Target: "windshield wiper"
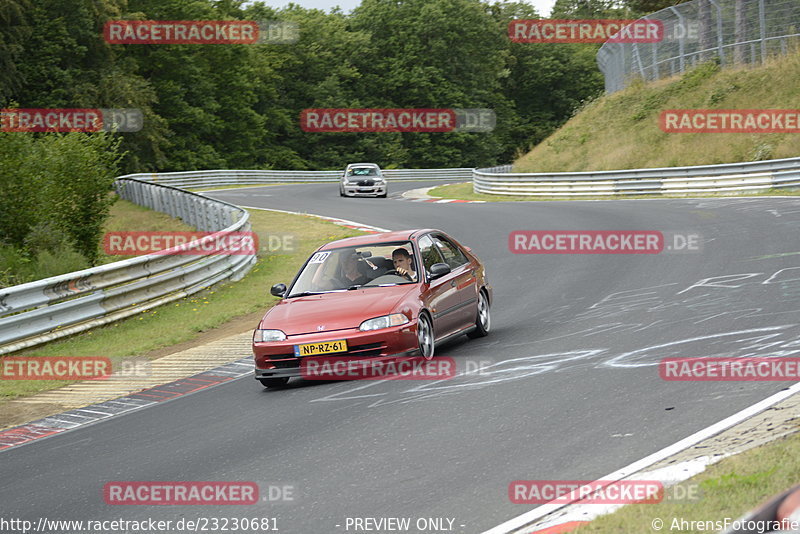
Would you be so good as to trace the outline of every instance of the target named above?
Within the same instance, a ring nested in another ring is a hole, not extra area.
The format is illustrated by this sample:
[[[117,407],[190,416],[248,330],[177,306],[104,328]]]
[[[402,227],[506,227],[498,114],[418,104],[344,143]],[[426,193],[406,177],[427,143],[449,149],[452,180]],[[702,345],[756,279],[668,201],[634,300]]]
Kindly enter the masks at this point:
[[[347,288],[348,291],[353,290],[354,290],[358,289],[362,287],[362,284],[355,284],[357,285],[352,285]]]
[[[303,291],[305,292],[297,293],[288,296],[287,298],[306,296],[328,293],[330,291]]]

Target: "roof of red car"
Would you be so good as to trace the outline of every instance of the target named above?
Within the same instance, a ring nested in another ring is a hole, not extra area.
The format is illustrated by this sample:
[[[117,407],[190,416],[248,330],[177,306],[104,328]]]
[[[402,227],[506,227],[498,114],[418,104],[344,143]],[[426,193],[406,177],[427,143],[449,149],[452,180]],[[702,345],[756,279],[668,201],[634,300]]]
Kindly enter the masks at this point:
[[[397,231],[380,233],[348,238],[331,242],[322,246],[319,250],[324,250],[338,248],[348,246],[362,246],[397,241],[409,240],[411,235],[431,231],[438,231],[431,229],[410,229]]]

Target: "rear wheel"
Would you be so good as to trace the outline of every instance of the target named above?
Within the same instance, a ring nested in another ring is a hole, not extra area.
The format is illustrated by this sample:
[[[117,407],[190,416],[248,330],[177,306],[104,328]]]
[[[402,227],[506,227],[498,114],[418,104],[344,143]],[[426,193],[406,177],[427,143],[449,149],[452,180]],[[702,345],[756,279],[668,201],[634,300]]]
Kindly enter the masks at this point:
[[[433,327],[427,314],[421,313],[419,316],[417,324],[417,332],[419,351],[421,356],[427,360],[431,360],[433,357],[435,348]]]
[[[275,377],[273,378],[260,378],[259,380],[264,387],[269,388],[280,388],[285,386],[289,382],[289,377]]]
[[[477,314],[475,326],[476,328],[467,334],[469,338],[473,339],[487,336],[490,330],[491,324],[490,309],[488,299],[483,291],[479,292]]]

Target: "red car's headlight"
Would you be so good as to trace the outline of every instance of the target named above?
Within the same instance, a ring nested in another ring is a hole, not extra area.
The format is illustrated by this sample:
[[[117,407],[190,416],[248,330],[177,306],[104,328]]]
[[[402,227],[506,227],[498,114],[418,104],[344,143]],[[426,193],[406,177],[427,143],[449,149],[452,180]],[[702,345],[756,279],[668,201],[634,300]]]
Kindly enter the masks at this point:
[[[264,330],[258,329],[254,331],[253,341],[256,342],[284,341],[286,339],[286,335],[283,331],[279,330],[269,329]]]
[[[368,331],[403,325],[409,322],[409,319],[401,313],[392,314],[378,317],[367,320],[361,323],[359,330],[364,331]]]

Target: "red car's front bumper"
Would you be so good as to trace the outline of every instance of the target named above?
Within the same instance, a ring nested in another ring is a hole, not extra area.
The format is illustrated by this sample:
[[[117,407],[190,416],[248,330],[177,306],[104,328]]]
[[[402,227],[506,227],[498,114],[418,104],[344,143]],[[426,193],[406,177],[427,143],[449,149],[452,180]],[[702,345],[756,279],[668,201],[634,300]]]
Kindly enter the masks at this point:
[[[418,352],[418,342],[416,330],[416,320],[400,326],[370,331],[361,331],[357,328],[288,336],[286,340],[273,342],[254,342],[255,379],[301,376],[300,359],[295,356],[294,347],[299,344],[340,340],[344,338],[347,342],[348,351],[317,356],[306,356],[302,358],[337,357],[347,356],[354,359],[384,357],[391,358],[411,356]]]

